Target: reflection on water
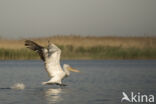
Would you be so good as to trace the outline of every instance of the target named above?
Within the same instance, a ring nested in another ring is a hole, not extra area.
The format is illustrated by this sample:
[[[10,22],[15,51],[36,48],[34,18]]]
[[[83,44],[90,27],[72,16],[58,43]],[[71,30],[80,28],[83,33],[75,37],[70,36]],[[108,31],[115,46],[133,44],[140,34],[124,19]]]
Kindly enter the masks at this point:
[[[53,89],[55,88],[49,88],[51,89],[47,89],[45,92],[45,95],[46,99],[49,104],[58,102],[62,100],[61,93],[62,93],[62,89],[60,88],[55,89],[57,88]]]

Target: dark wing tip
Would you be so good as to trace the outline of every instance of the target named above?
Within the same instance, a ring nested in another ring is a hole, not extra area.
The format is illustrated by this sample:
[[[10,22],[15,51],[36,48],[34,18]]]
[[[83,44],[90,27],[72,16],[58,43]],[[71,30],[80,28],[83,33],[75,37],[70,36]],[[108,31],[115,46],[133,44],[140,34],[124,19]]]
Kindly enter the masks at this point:
[[[41,46],[34,42],[30,40],[25,40],[25,46],[30,49],[35,50],[33,51],[39,50],[43,48],[45,48]]]
[[[36,43],[30,40],[25,40],[25,46],[27,46],[32,44],[36,44]]]
[[[43,49],[45,48],[41,46],[34,42],[30,40],[25,40],[25,46],[30,49],[36,52],[40,55],[41,59],[44,60]]]
[[[25,40],[25,44],[23,45],[28,46],[32,45],[33,41],[29,40]]]

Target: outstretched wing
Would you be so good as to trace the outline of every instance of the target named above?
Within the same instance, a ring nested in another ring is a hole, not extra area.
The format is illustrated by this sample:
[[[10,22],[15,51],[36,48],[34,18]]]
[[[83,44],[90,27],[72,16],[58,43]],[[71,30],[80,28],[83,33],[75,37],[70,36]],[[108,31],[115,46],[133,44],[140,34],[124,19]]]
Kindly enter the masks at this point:
[[[59,49],[55,44],[51,44],[49,41],[48,48],[48,56],[50,57],[53,53],[57,52],[58,54],[57,53],[58,57],[60,57],[61,51],[60,47]]]
[[[47,50],[48,50],[48,58],[45,59],[47,59],[45,64],[46,68],[47,71],[50,77],[53,77],[58,78],[54,76],[59,76],[63,74],[64,76],[64,71],[62,69],[60,65],[60,59],[61,51],[56,45],[49,42]]]
[[[45,48],[30,40],[26,40],[25,42],[25,46],[30,49],[38,53],[40,57],[44,62],[45,60],[44,50]]]

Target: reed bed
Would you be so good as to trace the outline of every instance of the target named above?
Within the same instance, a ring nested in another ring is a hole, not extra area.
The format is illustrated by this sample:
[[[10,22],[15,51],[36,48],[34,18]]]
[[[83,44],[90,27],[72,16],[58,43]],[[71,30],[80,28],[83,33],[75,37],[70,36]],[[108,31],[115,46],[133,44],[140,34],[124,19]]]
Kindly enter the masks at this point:
[[[33,38],[30,39],[44,46],[47,46],[47,40],[48,40],[57,45],[62,49],[62,54],[61,58],[64,59],[156,59],[156,37],[89,37],[71,36],[53,36],[53,37]],[[11,60],[18,59],[16,60],[33,59],[39,59],[39,56],[34,52],[30,50],[25,48],[24,43],[25,39],[15,40],[1,39],[0,42],[0,59],[3,60]]]

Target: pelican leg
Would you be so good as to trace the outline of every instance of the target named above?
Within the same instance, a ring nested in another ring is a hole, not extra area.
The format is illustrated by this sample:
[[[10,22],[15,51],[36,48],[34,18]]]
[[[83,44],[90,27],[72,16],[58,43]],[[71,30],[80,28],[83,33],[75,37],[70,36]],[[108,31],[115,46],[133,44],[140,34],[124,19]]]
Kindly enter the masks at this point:
[[[40,84],[45,85],[54,85],[56,83],[47,82],[43,82]]]
[[[61,86],[68,86],[65,84],[61,84]]]
[[[56,83],[56,85],[58,85],[62,87],[64,86],[68,86],[66,84],[62,84]]]

